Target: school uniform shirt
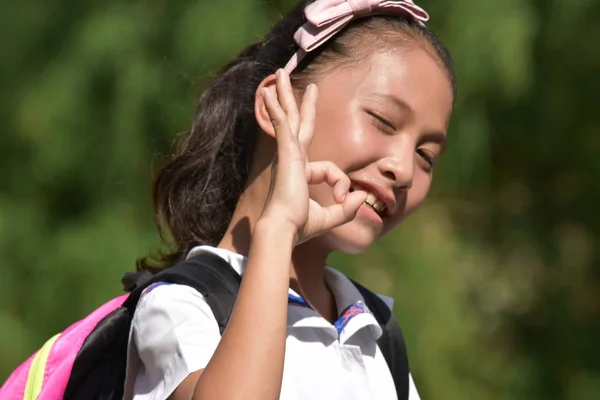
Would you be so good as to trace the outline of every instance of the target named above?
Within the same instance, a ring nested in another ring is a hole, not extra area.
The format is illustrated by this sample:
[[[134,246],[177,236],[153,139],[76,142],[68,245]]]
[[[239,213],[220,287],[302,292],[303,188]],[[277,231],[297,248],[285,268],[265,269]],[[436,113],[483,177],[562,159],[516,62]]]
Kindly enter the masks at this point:
[[[326,267],[326,281],[334,295],[340,317],[333,325],[319,315],[293,290],[289,289],[287,333],[281,400],[333,400],[395,400],[397,396],[392,376],[383,355],[375,342],[383,333],[375,318],[365,306],[361,294],[347,277],[333,268]],[[205,368],[222,338],[215,317],[201,294],[192,288],[184,285],[158,283],[146,289],[135,312],[130,332],[124,400],[165,400],[190,373]],[[211,252],[224,258],[241,275],[246,265],[245,257],[227,250],[206,246],[193,248],[188,257],[204,252]],[[410,376],[409,400],[420,400]]]

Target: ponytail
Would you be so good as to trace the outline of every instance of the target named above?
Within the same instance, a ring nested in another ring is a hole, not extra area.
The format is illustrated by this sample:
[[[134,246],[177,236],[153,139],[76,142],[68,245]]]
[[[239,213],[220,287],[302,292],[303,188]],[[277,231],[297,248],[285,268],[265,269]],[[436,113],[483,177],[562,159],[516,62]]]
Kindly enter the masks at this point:
[[[155,270],[163,266],[170,266],[184,259],[188,251],[196,245],[217,245],[226,230],[240,194],[246,182],[256,142],[254,115],[252,104],[255,89],[250,83],[257,56],[263,43],[256,43],[244,50],[236,59],[221,70],[206,89],[199,100],[192,128],[182,138],[174,155],[162,168],[157,177],[153,189],[154,207],[156,211],[156,221],[163,241],[178,246],[172,251],[161,253],[153,259],[146,257],[138,260],[138,269]]]
[[[172,247],[155,254],[141,258],[137,262],[138,270],[156,271],[182,261],[190,250],[197,245],[217,246],[226,231],[241,193],[246,185],[256,144],[258,127],[254,115],[254,99],[256,89],[262,80],[283,66],[296,50],[297,46],[293,40],[293,32],[305,22],[303,11],[306,3],[313,0],[304,0],[273,28],[265,40],[249,46],[217,74],[203,93],[198,103],[194,120],[191,129],[183,135],[174,154],[160,170],[153,187],[153,197],[156,221],[162,241]]]

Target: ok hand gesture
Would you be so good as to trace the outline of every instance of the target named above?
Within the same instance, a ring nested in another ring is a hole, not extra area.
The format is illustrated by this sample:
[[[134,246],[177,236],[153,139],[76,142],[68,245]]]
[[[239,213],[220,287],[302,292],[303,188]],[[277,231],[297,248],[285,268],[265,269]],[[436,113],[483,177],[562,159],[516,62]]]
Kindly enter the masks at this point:
[[[297,232],[295,245],[314,237],[320,235],[333,228],[348,222],[354,218],[359,208],[366,199],[366,193],[361,191],[349,192],[351,179],[331,161],[310,162],[307,157],[307,151],[314,135],[316,106],[318,91],[316,84],[310,84],[305,91],[300,109],[297,106],[288,74],[280,69],[276,74],[277,78],[275,88],[264,88],[262,93],[268,113],[274,128],[277,144],[277,148],[272,167],[271,182],[262,218],[273,218],[282,224],[290,224]],[[335,204],[327,207],[322,206],[309,197],[309,185],[327,182],[332,189]]]

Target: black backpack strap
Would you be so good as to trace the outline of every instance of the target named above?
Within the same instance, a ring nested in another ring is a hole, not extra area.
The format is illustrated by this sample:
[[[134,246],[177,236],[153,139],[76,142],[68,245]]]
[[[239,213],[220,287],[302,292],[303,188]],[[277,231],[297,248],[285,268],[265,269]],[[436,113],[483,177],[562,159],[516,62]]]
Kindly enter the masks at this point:
[[[355,281],[352,281],[363,297],[366,305],[374,315],[381,327],[383,332],[377,343],[387,363],[393,378],[399,400],[408,400],[409,396],[409,366],[406,347],[401,329],[390,309],[380,297]]]
[[[182,284],[192,287],[202,294],[212,310],[222,333],[227,325],[236,297],[241,280],[239,274],[222,258],[211,253],[203,253],[154,275],[146,272],[127,274],[124,278],[126,288],[133,290],[121,307],[115,310],[100,321],[84,342],[76,357],[64,396],[64,400],[86,400],[90,399],[107,400],[121,399],[123,395],[123,384],[125,377],[126,362],[129,333],[135,309],[144,290],[150,285],[157,282],[164,282]]]
[[[134,290],[123,305],[132,311],[132,315],[143,291],[153,283],[164,282],[187,285],[193,288],[203,295],[214,314],[222,334],[228,322],[240,286],[241,278],[228,262],[218,255],[206,252],[190,258],[181,263],[160,272],[149,279],[143,274],[133,285]]]

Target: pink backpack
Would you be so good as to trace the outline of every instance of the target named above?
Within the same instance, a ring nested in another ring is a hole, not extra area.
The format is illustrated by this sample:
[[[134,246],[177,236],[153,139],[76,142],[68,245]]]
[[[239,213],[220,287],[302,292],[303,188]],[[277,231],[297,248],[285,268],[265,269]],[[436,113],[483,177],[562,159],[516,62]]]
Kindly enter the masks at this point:
[[[5,400],[51,400],[62,399],[70,376],[72,367],[76,357],[85,340],[102,319],[120,307],[128,296],[123,295],[104,304],[85,318],[75,323],[62,332],[49,339],[37,352],[30,357],[11,374],[6,382],[0,389],[0,399]]]
[[[176,283],[191,286],[203,294],[214,313],[222,333],[228,321],[239,287],[240,277],[226,261],[216,255],[204,253],[154,275],[148,271],[126,274],[123,280],[126,291],[131,292],[109,301],[84,318],[48,340],[41,348],[14,371],[0,389],[0,400],[88,400],[92,399],[111,400],[122,399],[124,389],[127,349],[130,328],[135,308],[142,294],[162,283]]]

